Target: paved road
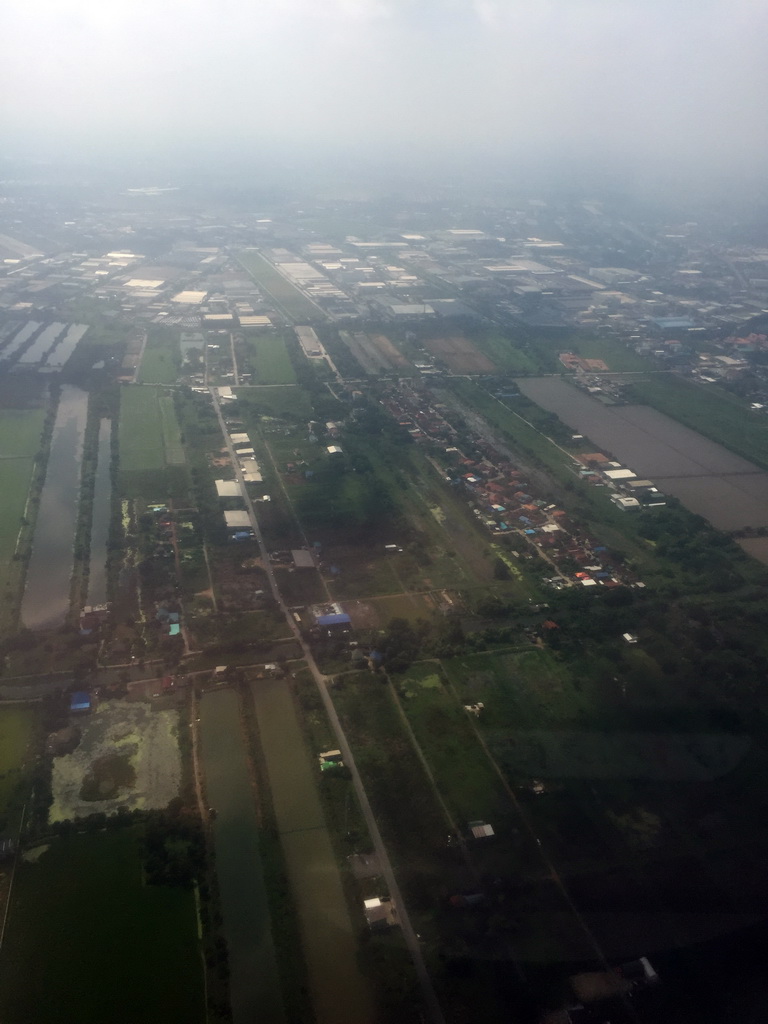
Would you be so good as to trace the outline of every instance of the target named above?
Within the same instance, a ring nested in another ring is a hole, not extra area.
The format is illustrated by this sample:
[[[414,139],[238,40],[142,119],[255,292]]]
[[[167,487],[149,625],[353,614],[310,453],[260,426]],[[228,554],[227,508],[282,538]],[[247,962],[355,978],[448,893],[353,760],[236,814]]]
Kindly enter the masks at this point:
[[[302,636],[292,614],[282,599],[251,499],[222,413],[216,389],[210,388],[213,403],[249,516],[273,596],[302,649],[307,664],[313,676],[336,737],[344,762],[350,770],[355,789],[378,860],[392,899],[396,904],[402,933],[413,962],[432,1024],[445,1024],[445,1019],[427,971],[419,941],[409,918],[403,898],[352,752],[328,690],[328,678],[319,670],[311,650]]]

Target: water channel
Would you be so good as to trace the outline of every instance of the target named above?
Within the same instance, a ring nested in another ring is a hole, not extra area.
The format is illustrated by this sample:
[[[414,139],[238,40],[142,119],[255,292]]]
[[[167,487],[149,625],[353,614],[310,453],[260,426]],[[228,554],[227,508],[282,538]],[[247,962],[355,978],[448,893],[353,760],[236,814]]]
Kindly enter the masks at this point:
[[[69,609],[70,588],[74,559],[74,540],[80,488],[80,476],[89,394],[79,388],[65,384],[62,388],[55,421],[45,480],[41,496],[21,612],[22,621],[26,627],[34,630],[53,629],[63,625]]]
[[[267,897],[260,858],[258,825],[245,744],[241,729],[238,696],[232,689],[205,693],[200,703],[201,758],[208,801],[216,812],[213,827],[217,872],[225,934],[229,950],[230,992],[234,1024],[284,1024],[285,1020],[278,970],[271,932]]]
[[[105,603],[107,599],[107,576],[106,565],[107,561],[111,503],[111,445],[112,427],[111,420],[104,418],[100,423],[98,445],[98,452],[92,513],[89,568],[88,603],[92,605]]]

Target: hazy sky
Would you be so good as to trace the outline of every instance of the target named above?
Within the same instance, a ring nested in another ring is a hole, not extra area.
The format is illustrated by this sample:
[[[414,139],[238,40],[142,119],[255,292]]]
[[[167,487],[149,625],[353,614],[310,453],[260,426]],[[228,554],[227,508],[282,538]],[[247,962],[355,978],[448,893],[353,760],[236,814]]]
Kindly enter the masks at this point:
[[[759,0],[249,0],[5,0],[0,7],[0,135],[11,153],[87,154],[108,149],[169,154],[221,148],[222,155],[321,146],[344,153],[456,157],[496,155],[518,159],[672,166],[701,164],[740,173],[768,153],[768,58],[768,4]]]

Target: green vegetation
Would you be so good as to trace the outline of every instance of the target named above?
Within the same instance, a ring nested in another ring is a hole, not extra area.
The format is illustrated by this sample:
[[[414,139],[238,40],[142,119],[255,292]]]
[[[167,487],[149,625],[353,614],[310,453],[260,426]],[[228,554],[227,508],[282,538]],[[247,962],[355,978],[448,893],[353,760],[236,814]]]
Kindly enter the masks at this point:
[[[20,812],[20,807],[27,795],[25,791],[26,769],[40,728],[38,708],[28,705],[9,705],[0,707],[0,833],[4,830],[7,823]]]
[[[17,539],[26,506],[34,464],[32,458],[19,458],[0,461],[0,575],[4,575],[8,564],[12,559],[16,549]]]
[[[280,273],[264,256],[252,249],[240,254],[239,259],[244,268],[249,272],[260,288],[264,290],[287,316],[295,322],[324,318],[322,312]]]
[[[284,417],[294,422],[303,421],[312,416],[312,405],[310,397],[304,389],[299,387],[265,388],[254,387],[238,390],[238,408],[247,419],[259,417]]]
[[[165,439],[163,433],[163,423],[160,405],[161,394],[159,388],[149,387],[126,386],[121,391],[120,432],[120,468],[125,472],[136,470],[161,469],[166,465]]]
[[[120,394],[119,453],[122,489],[127,494],[151,500],[166,500],[169,496],[179,498],[184,495],[186,488],[185,456],[172,394],[166,394],[161,387],[130,385],[122,388]]]
[[[621,372],[646,371],[650,368],[651,363],[649,359],[637,353],[632,349],[620,342],[594,336],[577,334],[572,341],[563,342],[559,351],[571,351],[586,359],[602,359],[611,371]]]
[[[512,339],[497,331],[490,331],[483,333],[472,331],[470,335],[473,341],[481,351],[487,354],[501,371],[516,374],[533,374],[539,372],[541,368],[535,354],[528,353]]]
[[[5,575],[6,568],[15,553],[17,540],[27,501],[35,459],[39,451],[45,416],[44,407],[0,410],[0,575]]]
[[[172,384],[176,382],[180,371],[181,357],[178,333],[175,329],[159,327],[153,327],[149,329],[146,345],[139,372],[138,381],[142,384]]]
[[[247,363],[253,374],[253,383],[257,385],[296,384],[296,375],[284,339],[274,335],[257,335],[247,337]]]
[[[282,680],[269,679],[254,682],[251,687],[270,786],[276,820],[302,933],[314,1009],[318,1022],[361,1022],[371,1019],[370,993],[356,963],[357,938],[348,915],[341,879],[326,825],[310,754],[306,747],[290,692]],[[328,923],[332,919],[335,923],[333,942],[329,942]],[[343,1006],[339,1001],[339,991],[344,993]]]
[[[630,391],[635,400],[648,404],[763,468],[768,469],[768,418],[751,410],[743,400],[713,385],[704,386],[688,382],[673,374],[659,375],[634,382]]]
[[[61,1024],[75,1020],[83,1024],[100,1024],[107,1019],[116,1024],[171,1024],[193,1024],[204,1020],[202,964],[197,936],[193,893],[187,889],[143,884],[141,866],[141,827],[56,837],[34,862],[21,862],[17,868],[11,909],[2,955],[5,982],[0,991],[0,1015],[6,1024]]]
[[[259,1010],[270,1024],[279,1024],[287,1018],[283,1008],[295,1005],[298,989],[295,974],[296,956],[291,929],[286,942],[285,924],[275,913],[275,902],[280,902],[279,865],[263,856],[271,847],[265,840],[264,809],[265,799],[260,787],[256,794],[252,785],[237,693],[229,689],[204,694],[200,706],[201,765],[204,773],[207,800],[216,808],[216,815],[211,824],[223,920],[223,930],[228,944],[231,969],[230,989],[234,1013],[254,1016]],[[290,921],[293,908],[280,908]]]

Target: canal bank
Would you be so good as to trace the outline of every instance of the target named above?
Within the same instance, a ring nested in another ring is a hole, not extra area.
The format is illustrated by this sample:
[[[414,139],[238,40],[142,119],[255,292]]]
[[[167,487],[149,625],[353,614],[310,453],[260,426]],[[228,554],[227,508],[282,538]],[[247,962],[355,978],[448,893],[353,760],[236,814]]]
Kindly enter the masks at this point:
[[[212,827],[224,929],[229,953],[231,1003],[234,1024],[286,1024],[280,980],[270,924],[268,901],[259,846],[259,829],[245,742],[242,734],[239,698],[232,689],[204,693],[199,706],[201,750],[201,762],[208,804],[215,809]]]
[[[23,625],[32,630],[56,629],[66,621],[70,603],[70,584],[74,563],[74,544],[80,489],[80,475],[89,395],[78,387],[63,385],[53,429],[50,453],[41,495],[21,611]]]
[[[294,901],[297,911],[317,1024],[368,1024],[376,1019],[369,987],[357,964],[358,940],[349,915],[340,874],[325,821],[310,753],[306,748],[287,680],[264,679],[252,682],[251,688],[277,823]]]
[[[94,488],[90,540],[88,587],[88,604],[93,605],[104,604],[107,600],[107,569],[108,543],[111,513],[111,455],[112,421],[104,417],[100,422],[98,440],[97,464]]]

